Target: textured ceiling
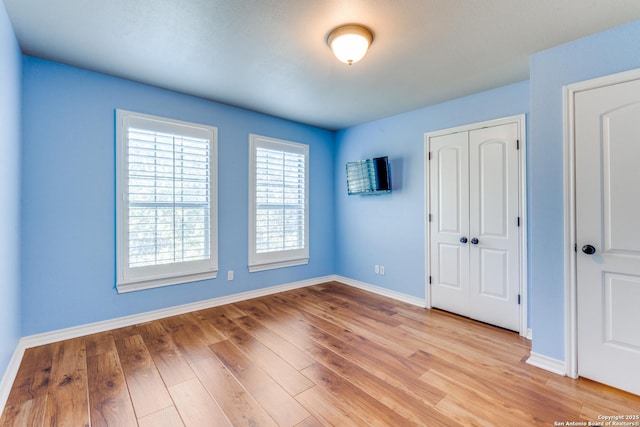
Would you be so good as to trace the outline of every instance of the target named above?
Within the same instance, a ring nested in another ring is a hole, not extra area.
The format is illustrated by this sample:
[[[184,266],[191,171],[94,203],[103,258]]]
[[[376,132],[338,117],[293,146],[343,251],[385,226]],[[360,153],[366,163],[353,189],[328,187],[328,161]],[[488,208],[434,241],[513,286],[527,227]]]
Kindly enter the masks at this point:
[[[3,0],[24,53],[330,129],[339,129],[515,82],[528,79],[530,54],[640,18],[640,3],[635,0]],[[326,43],[326,37],[333,28],[346,23],[361,23],[373,29],[375,39],[368,54],[360,63],[350,66],[336,61]]]

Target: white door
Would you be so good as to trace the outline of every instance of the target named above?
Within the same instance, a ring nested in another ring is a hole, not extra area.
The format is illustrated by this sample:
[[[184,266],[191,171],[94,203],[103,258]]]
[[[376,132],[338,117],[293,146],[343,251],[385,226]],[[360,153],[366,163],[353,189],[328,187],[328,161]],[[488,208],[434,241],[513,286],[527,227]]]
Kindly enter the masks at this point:
[[[518,231],[519,201],[519,179],[517,146],[518,134],[518,125],[514,123],[505,125],[470,131],[470,234],[471,240],[470,287],[472,306],[471,317],[512,330],[519,330],[519,316],[518,297],[520,288],[519,275],[519,235]]]
[[[518,216],[519,208],[519,178],[517,145],[518,135],[518,123],[500,125],[435,137],[430,140],[431,161],[430,170],[430,205],[431,213],[430,232],[431,300],[432,306],[512,330],[518,331],[520,327],[519,289],[520,283]]]
[[[578,346],[578,374],[640,395],[640,139],[640,80],[636,80],[575,93],[575,122],[576,205]]]
[[[430,172],[430,197],[431,201],[430,228],[431,242],[430,246],[431,286],[431,306],[467,316],[470,310],[469,269],[469,181],[468,132],[461,132],[433,138],[430,142],[431,161]]]

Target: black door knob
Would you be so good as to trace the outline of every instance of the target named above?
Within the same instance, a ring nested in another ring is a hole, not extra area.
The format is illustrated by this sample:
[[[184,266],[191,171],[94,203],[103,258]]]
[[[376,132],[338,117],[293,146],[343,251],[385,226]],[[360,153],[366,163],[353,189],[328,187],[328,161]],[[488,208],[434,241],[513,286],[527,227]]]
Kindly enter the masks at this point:
[[[591,255],[595,253],[596,251],[595,247],[591,245],[587,244],[582,247],[582,252],[588,255]]]
[[[471,241],[472,245],[473,243],[474,245],[479,243],[479,240],[476,238],[472,238]]]
[[[467,243],[468,239],[465,237],[461,237],[460,240],[460,242],[464,244]]]

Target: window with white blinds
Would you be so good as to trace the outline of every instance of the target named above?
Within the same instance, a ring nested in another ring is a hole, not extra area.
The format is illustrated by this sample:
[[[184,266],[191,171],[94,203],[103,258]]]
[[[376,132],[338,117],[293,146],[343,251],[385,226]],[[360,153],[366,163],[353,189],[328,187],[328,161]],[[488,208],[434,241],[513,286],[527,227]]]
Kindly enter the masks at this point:
[[[215,277],[217,272],[217,241],[216,184],[213,178],[216,167],[216,128],[117,110],[118,170],[118,229],[117,236],[118,264],[117,287],[120,292],[130,291]]]
[[[308,245],[308,145],[291,142],[250,134],[250,188],[249,215],[250,221],[249,240],[249,271],[257,271],[304,264],[308,263],[309,254]]]

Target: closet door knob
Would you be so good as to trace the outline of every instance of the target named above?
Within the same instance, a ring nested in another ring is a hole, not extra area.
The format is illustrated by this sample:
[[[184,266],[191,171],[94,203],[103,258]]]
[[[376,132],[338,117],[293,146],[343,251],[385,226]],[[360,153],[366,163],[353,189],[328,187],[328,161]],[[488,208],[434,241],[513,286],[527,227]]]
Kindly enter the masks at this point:
[[[471,241],[471,243],[475,245],[479,243],[479,240],[476,238],[472,238]]]
[[[588,255],[593,255],[596,251],[595,247],[591,245],[587,244],[588,245],[585,245],[581,248],[582,252]]]
[[[465,237],[461,237],[460,240],[460,242],[464,244],[467,243],[468,239]]]

